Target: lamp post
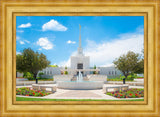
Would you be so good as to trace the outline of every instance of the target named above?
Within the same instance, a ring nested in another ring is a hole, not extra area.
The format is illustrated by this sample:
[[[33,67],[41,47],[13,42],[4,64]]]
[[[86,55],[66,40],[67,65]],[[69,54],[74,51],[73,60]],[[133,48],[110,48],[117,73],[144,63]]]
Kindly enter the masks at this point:
[[[38,79],[36,77],[36,84],[38,84]]]
[[[125,78],[123,78],[123,84],[125,84]]]

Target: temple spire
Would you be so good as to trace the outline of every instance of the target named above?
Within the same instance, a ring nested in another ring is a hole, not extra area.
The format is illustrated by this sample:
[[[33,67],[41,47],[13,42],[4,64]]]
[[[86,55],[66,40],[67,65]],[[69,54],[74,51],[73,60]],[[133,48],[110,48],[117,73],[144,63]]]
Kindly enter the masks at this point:
[[[83,50],[81,46],[81,25],[79,23],[79,44],[78,51],[78,55],[83,55]]]
[[[81,25],[79,23],[79,48],[81,48]]]

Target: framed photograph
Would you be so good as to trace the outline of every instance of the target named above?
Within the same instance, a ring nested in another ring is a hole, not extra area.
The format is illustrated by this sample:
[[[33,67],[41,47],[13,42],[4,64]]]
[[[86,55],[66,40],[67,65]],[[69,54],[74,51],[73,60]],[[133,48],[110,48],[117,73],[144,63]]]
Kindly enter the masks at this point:
[[[143,116],[160,117],[160,98],[159,59],[159,52],[160,44],[159,39],[160,25],[160,3],[158,0],[140,1],[97,1],[54,1],[50,0],[46,1],[39,1],[35,0],[29,1],[20,0],[15,1],[9,0],[1,0],[1,44],[1,57],[0,100],[0,115],[3,116]]]

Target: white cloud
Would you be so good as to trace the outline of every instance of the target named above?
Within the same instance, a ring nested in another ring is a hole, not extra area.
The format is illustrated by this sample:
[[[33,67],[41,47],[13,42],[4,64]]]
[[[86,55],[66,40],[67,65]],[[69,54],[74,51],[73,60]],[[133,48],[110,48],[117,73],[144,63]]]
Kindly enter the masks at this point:
[[[136,28],[136,31],[140,33],[144,33],[144,25],[140,25],[140,26]]]
[[[21,33],[25,32],[22,30],[17,30],[17,32]]]
[[[68,39],[67,44],[75,44],[77,42],[69,40]]]
[[[30,41],[21,39],[19,36],[16,36],[16,40],[21,44],[30,43]]]
[[[27,40],[23,40],[27,43],[29,43],[31,42]]]
[[[130,35],[124,34],[126,35],[121,35],[119,39],[114,40],[110,42],[105,42],[98,44],[97,45],[94,41],[88,40],[87,41],[87,46],[84,51],[85,51],[85,55],[90,56],[90,62],[91,66],[95,65],[100,66],[107,66],[112,64],[113,60],[114,60],[123,54],[125,54],[129,51],[132,51],[136,53],[141,53],[143,46],[143,38],[144,38],[142,34],[128,34]]]
[[[17,27],[19,28],[26,28],[31,27],[31,23],[26,23],[28,24],[22,24]]]
[[[16,50],[16,55],[21,54],[23,54],[21,52],[17,52]]]
[[[68,28],[64,26],[55,20],[51,19],[53,20],[51,20],[48,22],[44,24],[43,23],[42,30],[45,31],[49,30],[54,31],[66,31],[67,29]]]
[[[19,40],[21,38],[18,36],[16,36],[16,40]]]
[[[40,50],[42,50],[42,48],[37,49]]]
[[[52,49],[54,45],[49,41],[47,37],[43,37],[39,38],[39,40],[37,42],[38,45],[42,47],[42,48],[47,50]]]
[[[25,44],[24,41],[20,41],[20,44]]]

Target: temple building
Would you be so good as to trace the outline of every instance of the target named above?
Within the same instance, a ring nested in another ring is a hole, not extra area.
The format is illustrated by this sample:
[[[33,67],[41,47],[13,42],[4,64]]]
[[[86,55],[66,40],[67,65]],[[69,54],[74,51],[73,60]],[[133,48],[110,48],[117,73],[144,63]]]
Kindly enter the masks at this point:
[[[80,30],[79,41],[79,45],[78,49],[77,54],[76,56],[71,56],[70,61],[71,63],[70,66],[71,64],[70,68],[73,69],[90,69],[90,57],[89,56],[85,56],[83,52],[83,49],[81,45],[81,27],[80,25]],[[85,75],[89,73],[89,71],[82,71],[82,74]],[[77,73],[78,75],[78,72]]]

